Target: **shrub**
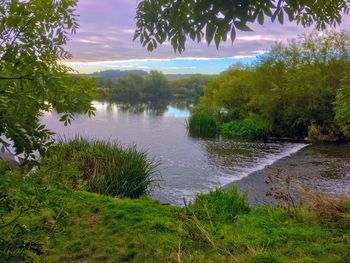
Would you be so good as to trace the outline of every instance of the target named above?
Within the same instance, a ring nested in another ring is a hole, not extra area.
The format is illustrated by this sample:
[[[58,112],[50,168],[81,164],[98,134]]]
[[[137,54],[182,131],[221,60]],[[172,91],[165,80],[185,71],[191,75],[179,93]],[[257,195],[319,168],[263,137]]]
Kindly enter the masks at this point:
[[[265,139],[268,137],[270,130],[267,124],[263,120],[248,118],[247,119],[241,120],[235,120],[228,123],[222,124],[220,127],[221,134],[228,137],[233,138],[250,139],[252,140]]]
[[[71,175],[71,186],[78,187],[77,178],[74,172],[74,166],[78,169],[81,178],[86,185],[86,189],[92,192],[120,197],[137,198],[147,193],[149,189],[156,181],[158,163],[153,160],[149,160],[146,152],[138,151],[135,146],[127,147],[123,147],[116,142],[90,141],[81,138],[77,138],[66,142],[61,142],[54,146],[49,153],[47,163],[63,165],[64,169],[68,170],[73,167],[68,174]]]
[[[268,118],[268,123],[271,127],[271,133],[274,137],[304,139],[308,134],[308,128],[313,122],[319,127],[312,127],[310,135],[316,140],[350,139],[350,79],[349,75],[350,61],[349,47],[350,43],[350,33],[345,31],[341,32],[328,31],[323,33],[314,32],[299,39],[291,41],[286,45],[281,43],[275,43],[268,52],[258,58],[253,65],[244,67],[238,65],[231,68],[219,75],[210,79],[198,104],[194,110],[199,108],[213,110],[225,109],[225,114],[216,118],[219,123],[226,123],[232,120],[243,120],[224,125],[223,130],[228,136],[252,139],[263,136],[266,127],[252,121],[246,122],[245,118],[250,118],[251,114],[257,115],[261,118]]]
[[[195,214],[198,219],[207,219],[211,221],[216,221],[224,223],[230,223],[234,221],[238,215],[242,214],[246,214],[250,212],[250,208],[248,203],[246,197],[238,192],[237,188],[234,187],[228,190],[224,190],[219,188],[207,194],[198,194],[194,202],[190,204],[189,209]]]

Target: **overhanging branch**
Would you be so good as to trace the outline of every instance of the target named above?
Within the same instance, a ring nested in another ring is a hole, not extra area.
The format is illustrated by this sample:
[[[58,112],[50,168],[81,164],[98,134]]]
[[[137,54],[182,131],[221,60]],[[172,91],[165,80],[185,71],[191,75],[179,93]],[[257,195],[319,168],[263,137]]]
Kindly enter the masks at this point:
[[[0,80],[32,80],[34,79],[25,76],[22,76],[18,77],[0,77]]]

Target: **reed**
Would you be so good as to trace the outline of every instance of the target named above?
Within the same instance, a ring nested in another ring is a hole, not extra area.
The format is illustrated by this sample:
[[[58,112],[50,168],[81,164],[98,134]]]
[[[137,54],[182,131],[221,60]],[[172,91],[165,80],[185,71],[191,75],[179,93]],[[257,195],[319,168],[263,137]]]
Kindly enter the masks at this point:
[[[190,133],[200,135],[214,135],[217,133],[218,129],[217,124],[214,117],[211,113],[199,111],[195,112],[193,112],[191,116],[188,120],[188,124],[187,125],[189,129]]]
[[[74,162],[81,173],[82,178],[88,191],[113,196],[133,198],[137,198],[147,193],[152,187],[156,186],[159,179],[159,174],[158,170],[159,162],[148,158],[147,152],[143,151],[138,151],[135,146],[124,147],[116,142],[109,142],[97,140],[92,141],[82,138],[77,138],[67,141],[62,141],[55,145],[51,151],[49,158],[53,159],[58,163],[70,165]]]

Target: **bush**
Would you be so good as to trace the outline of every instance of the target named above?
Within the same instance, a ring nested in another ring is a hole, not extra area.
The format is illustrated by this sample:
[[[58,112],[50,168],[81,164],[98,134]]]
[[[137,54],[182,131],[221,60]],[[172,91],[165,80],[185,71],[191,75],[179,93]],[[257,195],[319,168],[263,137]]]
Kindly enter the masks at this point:
[[[246,214],[250,212],[250,208],[248,203],[246,197],[238,192],[237,188],[234,187],[229,190],[217,189],[207,194],[198,194],[194,202],[189,206],[189,210],[190,210],[195,214],[198,219],[207,219],[211,221],[215,221],[225,223],[231,223],[235,220],[238,215],[242,214]]]
[[[237,138],[254,140],[265,139],[268,137],[270,130],[265,122],[261,120],[254,119],[248,118],[249,119],[239,120],[235,120],[228,123],[222,124],[220,127],[221,134],[228,137],[233,138]]]
[[[259,57],[254,65],[244,67],[238,65],[210,79],[199,102],[194,111],[207,109],[213,112],[219,112],[224,109],[222,116],[215,116],[218,123],[226,123],[232,120],[238,120],[223,126],[223,132],[232,137],[253,139],[265,136],[265,126],[248,119],[253,115],[263,120],[263,124],[267,124],[271,131],[270,136],[284,138],[304,139],[308,134],[308,128],[313,124],[310,135],[316,140],[333,140],[350,139],[350,79],[349,75],[350,61],[350,33],[345,31],[341,32],[328,31],[323,33],[314,32],[298,40],[290,41],[287,45],[280,43],[275,43],[268,52]]]
[[[147,193],[150,187],[155,185],[158,163],[153,160],[149,160],[146,152],[137,151],[135,146],[125,148],[114,142],[94,141],[90,141],[80,138],[65,142],[60,142],[51,149],[47,158],[44,162],[50,166],[55,165],[64,167],[65,171],[59,175],[71,176],[68,180],[71,186],[75,188],[81,186],[80,179],[85,184],[86,190],[97,193],[120,197],[137,198]],[[76,169],[79,172],[77,176]]]

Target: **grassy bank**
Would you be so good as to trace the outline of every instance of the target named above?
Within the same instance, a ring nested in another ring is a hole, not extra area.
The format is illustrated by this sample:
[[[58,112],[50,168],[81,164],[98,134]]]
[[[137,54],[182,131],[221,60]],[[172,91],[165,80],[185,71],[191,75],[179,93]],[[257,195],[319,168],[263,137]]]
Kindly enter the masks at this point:
[[[218,189],[207,194],[198,195],[194,202],[183,208],[163,205],[142,195],[133,199],[117,197],[113,194],[103,195],[98,191],[94,194],[89,186],[90,181],[84,181],[85,162],[81,156],[100,156],[100,161],[89,160],[89,167],[95,167],[93,175],[103,176],[108,170],[97,169],[104,159],[103,155],[100,151],[106,147],[113,152],[121,148],[117,145],[82,142],[77,141],[69,143],[57,145],[43,162],[41,168],[24,176],[20,171],[9,171],[5,164],[0,165],[0,262],[26,262],[32,260],[40,262],[255,262],[350,262],[350,201],[346,199],[332,199],[325,196],[310,194],[302,206],[295,206],[289,201],[287,193],[275,190],[271,193],[278,198],[287,200],[282,207],[265,207],[250,208],[246,200],[235,188],[225,191]],[[118,177],[120,173],[115,172],[125,166],[109,166]],[[125,148],[122,152],[128,152],[129,148]]]
[[[329,217],[319,218],[315,211],[298,208],[296,217],[291,217],[285,209],[274,207],[249,208],[243,198],[239,196],[235,190],[226,193],[219,191],[200,196],[195,203],[187,208],[165,206],[147,198],[133,199],[120,199],[87,192],[47,186],[46,204],[38,214],[24,215],[17,223],[29,229],[39,226],[35,236],[26,236],[27,240],[33,239],[42,246],[42,255],[27,254],[39,262],[345,262],[350,262],[350,210],[336,211]],[[16,185],[12,185],[14,174],[1,177],[1,186],[12,192],[20,186],[33,189],[43,187],[41,180],[37,179],[29,184],[21,179],[16,180]],[[5,240],[11,229],[1,231],[1,235]],[[14,211],[6,217],[11,217],[18,212]]]

